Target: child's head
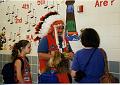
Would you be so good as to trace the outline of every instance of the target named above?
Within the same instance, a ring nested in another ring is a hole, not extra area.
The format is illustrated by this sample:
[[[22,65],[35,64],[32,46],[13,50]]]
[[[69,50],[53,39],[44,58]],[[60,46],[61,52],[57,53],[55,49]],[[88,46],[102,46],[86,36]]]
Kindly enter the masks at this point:
[[[54,57],[52,59],[51,57],[48,63],[48,66],[51,67],[57,67],[57,66],[61,61],[62,60],[61,57],[61,53],[57,51],[56,50]]]
[[[81,34],[80,38],[81,36],[81,42],[83,46],[88,47],[95,47],[95,48],[99,47],[100,41],[99,35],[98,34],[94,29],[90,28],[85,28],[87,29],[82,30]]]
[[[50,60],[48,62],[48,66],[46,70],[46,71],[50,70],[51,67],[57,69],[55,70],[59,73],[66,72],[69,70],[67,69],[69,64],[68,65],[69,61],[69,60],[65,58],[64,54],[60,53],[61,52],[56,51],[54,57],[50,58]]]
[[[31,50],[31,45],[29,41],[25,40],[20,40],[19,42],[14,44],[12,51],[12,55],[11,53],[13,59],[17,57],[18,57],[18,55],[22,52],[24,52],[24,54],[29,54]]]

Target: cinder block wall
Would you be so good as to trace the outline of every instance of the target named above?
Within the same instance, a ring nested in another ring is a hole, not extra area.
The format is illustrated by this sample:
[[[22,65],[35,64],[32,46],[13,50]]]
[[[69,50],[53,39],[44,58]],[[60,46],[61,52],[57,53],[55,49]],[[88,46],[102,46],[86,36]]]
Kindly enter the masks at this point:
[[[36,84],[38,82],[38,78],[37,80],[38,76],[37,78],[38,74],[38,63],[37,65],[38,61],[37,56],[26,56],[28,57],[31,69],[32,79],[32,83]],[[7,63],[11,61],[11,59],[9,58],[11,58],[9,54],[0,54],[0,73],[1,73],[3,66]],[[0,75],[0,84],[4,83],[3,82],[3,78],[1,74]]]

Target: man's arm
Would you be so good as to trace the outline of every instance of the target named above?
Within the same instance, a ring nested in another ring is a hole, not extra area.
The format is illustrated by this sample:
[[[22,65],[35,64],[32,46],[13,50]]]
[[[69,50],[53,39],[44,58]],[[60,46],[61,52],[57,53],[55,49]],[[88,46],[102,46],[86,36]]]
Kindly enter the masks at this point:
[[[54,54],[53,52],[49,53],[48,46],[48,42],[46,37],[43,37],[42,40],[40,40],[38,47],[38,55],[39,59],[44,59],[48,60],[55,55]]]
[[[48,60],[51,56],[48,52],[48,42],[46,37],[44,37],[39,41],[38,48],[38,58],[41,59],[47,59]]]
[[[54,56],[48,53],[43,53],[41,52],[39,53],[38,54],[39,59],[44,59],[48,60],[52,57]]]

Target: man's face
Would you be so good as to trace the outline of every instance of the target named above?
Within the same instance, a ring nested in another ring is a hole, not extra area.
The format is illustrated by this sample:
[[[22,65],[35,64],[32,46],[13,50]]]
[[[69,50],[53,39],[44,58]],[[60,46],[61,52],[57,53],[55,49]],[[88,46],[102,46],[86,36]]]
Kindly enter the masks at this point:
[[[63,34],[64,29],[64,25],[62,24],[60,24],[56,26],[56,29],[59,37],[60,36]]]
[[[52,28],[53,26],[53,28],[49,30],[49,34],[50,33],[56,30],[56,31],[58,35],[58,36],[62,36],[63,32],[65,28],[64,27],[64,22],[62,20],[58,20],[54,22],[51,26]]]

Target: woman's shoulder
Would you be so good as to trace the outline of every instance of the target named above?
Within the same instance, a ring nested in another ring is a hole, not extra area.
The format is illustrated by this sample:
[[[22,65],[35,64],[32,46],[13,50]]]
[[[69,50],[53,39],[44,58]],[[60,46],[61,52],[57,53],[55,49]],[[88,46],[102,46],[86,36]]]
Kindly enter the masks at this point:
[[[76,51],[75,55],[78,56],[86,55],[87,52],[86,49],[83,48],[81,49],[77,51]]]
[[[86,55],[93,51],[95,49],[96,49],[97,52],[95,53],[101,53],[99,54],[103,53],[101,54],[106,54],[105,50],[103,48],[83,48],[81,49],[75,52],[77,53],[74,54],[79,55],[83,54]]]
[[[91,51],[95,48],[83,48],[79,50],[75,53],[78,53]]]
[[[76,54],[80,53],[85,49],[81,49],[77,51],[76,50]]]
[[[18,59],[14,61],[14,64],[16,67],[20,67],[21,65],[21,60]]]

